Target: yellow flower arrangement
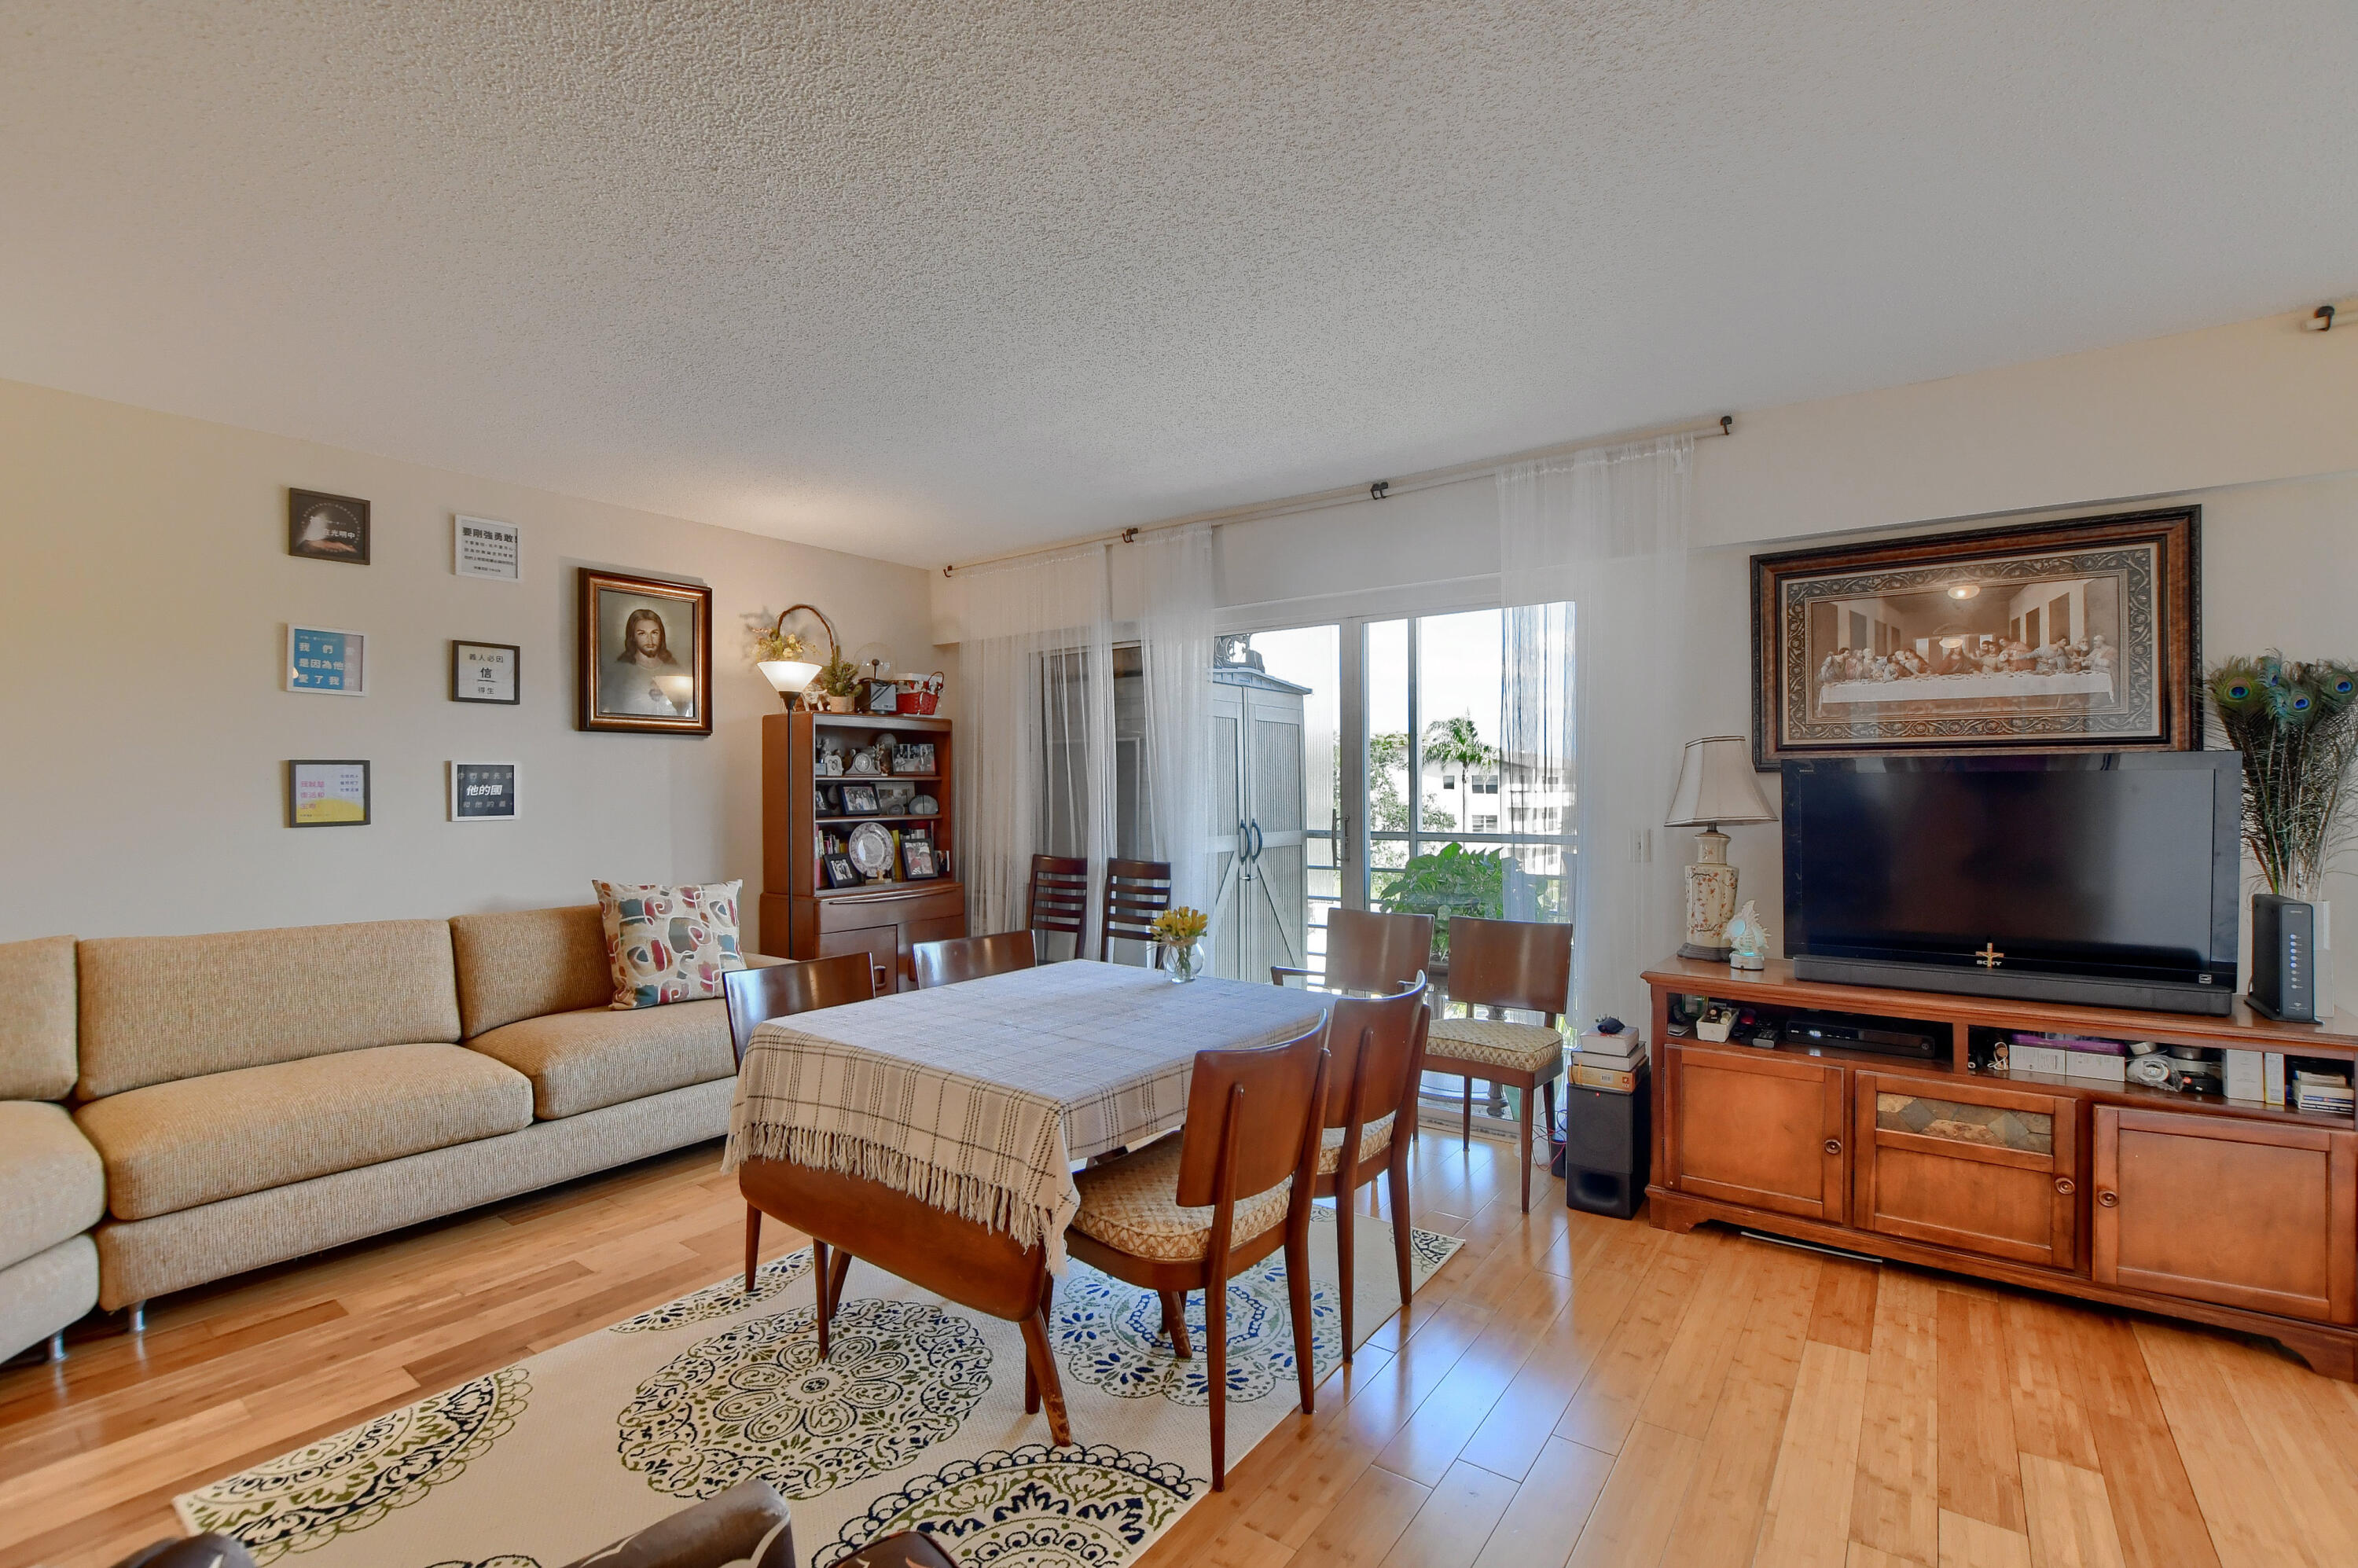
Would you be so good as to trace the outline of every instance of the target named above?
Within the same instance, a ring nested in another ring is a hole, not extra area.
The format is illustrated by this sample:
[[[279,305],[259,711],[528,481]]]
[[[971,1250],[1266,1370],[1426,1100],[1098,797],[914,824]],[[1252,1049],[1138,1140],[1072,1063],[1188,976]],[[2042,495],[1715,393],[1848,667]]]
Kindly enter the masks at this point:
[[[1157,917],[1151,927],[1155,941],[1164,946],[1181,947],[1190,946],[1203,936],[1208,926],[1208,919],[1202,912],[1184,906],[1169,909]]]

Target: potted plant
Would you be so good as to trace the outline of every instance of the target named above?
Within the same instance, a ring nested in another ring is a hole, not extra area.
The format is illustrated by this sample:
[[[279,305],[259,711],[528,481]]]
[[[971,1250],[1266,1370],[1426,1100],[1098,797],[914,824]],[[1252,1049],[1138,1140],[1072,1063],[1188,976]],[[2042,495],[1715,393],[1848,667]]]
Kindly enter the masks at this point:
[[[860,680],[860,667],[838,653],[821,667],[815,680],[819,689],[823,693],[827,712],[851,713]]]
[[[2313,989],[2320,1018],[2331,1017],[2332,960],[2325,878],[2358,827],[2358,794],[2353,794],[2353,764],[2358,764],[2358,674],[2343,662],[2288,662],[2273,651],[2258,658],[2230,658],[2212,672],[2208,682],[2212,705],[2227,741],[2242,754],[2244,838],[2271,893],[2309,903],[2315,911]]]
[[[1431,914],[1434,919],[1433,953],[1437,966],[1445,962],[1448,952],[1448,920],[1454,913],[1486,918],[1503,918],[1506,850],[1470,851],[1453,841],[1434,852],[1411,857],[1391,877],[1379,900],[1385,913]]]

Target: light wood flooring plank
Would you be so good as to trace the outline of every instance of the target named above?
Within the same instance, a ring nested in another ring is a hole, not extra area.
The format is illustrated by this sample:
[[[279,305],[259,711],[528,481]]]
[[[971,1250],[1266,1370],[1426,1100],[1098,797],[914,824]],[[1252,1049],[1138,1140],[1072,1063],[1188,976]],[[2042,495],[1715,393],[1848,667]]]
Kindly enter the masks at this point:
[[[2039,1568],[2125,1568],[2108,1491],[2099,1472],[2026,1451],[2020,1459],[2032,1563]]]
[[[1475,1568],[1563,1568],[1606,1481],[1615,1457],[1550,1435],[1475,1562]]]
[[[1931,1276],[1897,1267],[1886,1269],[1878,1292],[1850,1528],[1851,1539],[1889,1556],[1928,1565],[1937,1563],[1939,1548],[1938,1418],[1940,1390],[1939,1292]]]
[[[1948,1289],[1945,1281],[1938,1294],[1939,1365],[1938,1441],[1938,1507],[2019,1535],[2025,1527],[2008,1379],[2003,1303],[1998,1298]]]
[[[1869,1371],[1869,1355],[1813,1338],[1804,1347],[1754,1561],[1763,1568],[1838,1568],[1846,1560],[1858,1445]]]
[[[1463,1463],[1451,1465],[1383,1561],[1383,1568],[1467,1568],[1476,1561],[1519,1488],[1516,1482]]]
[[[1618,1453],[1693,1296],[1704,1262],[1694,1249],[1666,1249],[1657,1256],[1631,1305],[1553,1431],[1556,1435],[1606,1452]]]
[[[2219,1568],[2220,1558],[2200,1510],[2181,1457],[2130,1323],[2115,1314],[2081,1314],[2072,1343],[2074,1363],[2079,1369],[2082,1405],[2099,1458],[2125,1562],[2132,1568]]]
[[[2207,1336],[2158,1324],[2139,1323],[2136,1334],[2172,1433],[2183,1454],[2194,1494],[2223,1568],[2348,1568],[2347,1560],[2322,1559],[2291,1517],[2288,1500],[2207,1347]]]
[[[1695,1438],[1640,1422],[1630,1431],[1569,1559],[1570,1568],[1651,1568],[1661,1561],[1702,1447]]]
[[[1752,1311],[1699,1455],[1696,1473],[1671,1536],[1664,1561],[1688,1568],[1742,1568],[1753,1560],[1772,1484],[1819,1282],[1821,1265],[1816,1257],[1747,1240],[1739,1244],[1755,1249],[1758,1288]]]
[[[2001,1528],[1976,1518],[1943,1509],[1940,1516],[1940,1555],[1938,1568],[2031,1568],[2030,1544],[2027,1534]]]

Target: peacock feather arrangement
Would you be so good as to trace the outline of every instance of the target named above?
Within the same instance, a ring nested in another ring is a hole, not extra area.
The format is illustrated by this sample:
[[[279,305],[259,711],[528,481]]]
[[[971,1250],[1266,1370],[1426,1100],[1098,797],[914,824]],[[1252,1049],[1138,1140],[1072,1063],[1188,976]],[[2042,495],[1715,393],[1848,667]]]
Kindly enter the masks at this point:
[[[2358,763],[2358,673],[2342,662],[2295,663],[2272,651],[2261,656],[2231,658],[2212,671],[2207,684],[2213,711],[2227,741],[2242,754],[2244,838],[2272,892],[2312,902],[2323,899],[2325,874],[2358,828],[2358,790],[2353,790],[2353,763]]]

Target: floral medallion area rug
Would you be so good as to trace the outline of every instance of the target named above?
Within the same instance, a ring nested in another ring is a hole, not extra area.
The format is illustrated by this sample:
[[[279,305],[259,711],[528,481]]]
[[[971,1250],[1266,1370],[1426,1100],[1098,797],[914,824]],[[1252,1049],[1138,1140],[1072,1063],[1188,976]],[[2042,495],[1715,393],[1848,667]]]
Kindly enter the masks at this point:
[[[1210,1488],[1202,1292],[1188,1300],[1194,1357],[1179,1361],[1163,1336],[1158,1298],[1076,1262],[1057,1284],[1050,1325],[1076,1443],[1052,1447],[1044,1417],[1023,1413],[1024,1354],[1017,1325],[947,1303],[861,1262],[851,1268],[825,1362],[817,1358],[808,1249],[764,1265],[753,1297],[730,1279],[177,1498],[185,1526],[237,1536],[265,1568],[557,1568],[750,1478],[766,1479],[789,1499],[798,1561],[826,1568],[875,1537],[915,1528],[934,1531],[961,1564],[1017,1568],[1110,1568],[1132,1560]],[[1228,1284],[1228,1451],[1234,1465],[1298,1404],[1282,1253]],[[1390,1226],[1357,1217],[1355,1331],[1362,1342],[1400,1306]],[[1333,1210],[1321,1206],[1312,1230],[1314,1369],[1322,1376],[1340,1358],[1341,1340]],[[1421,1286],[1461,1244],[1456,1238],[1412,1230],[1412,1279]]]

